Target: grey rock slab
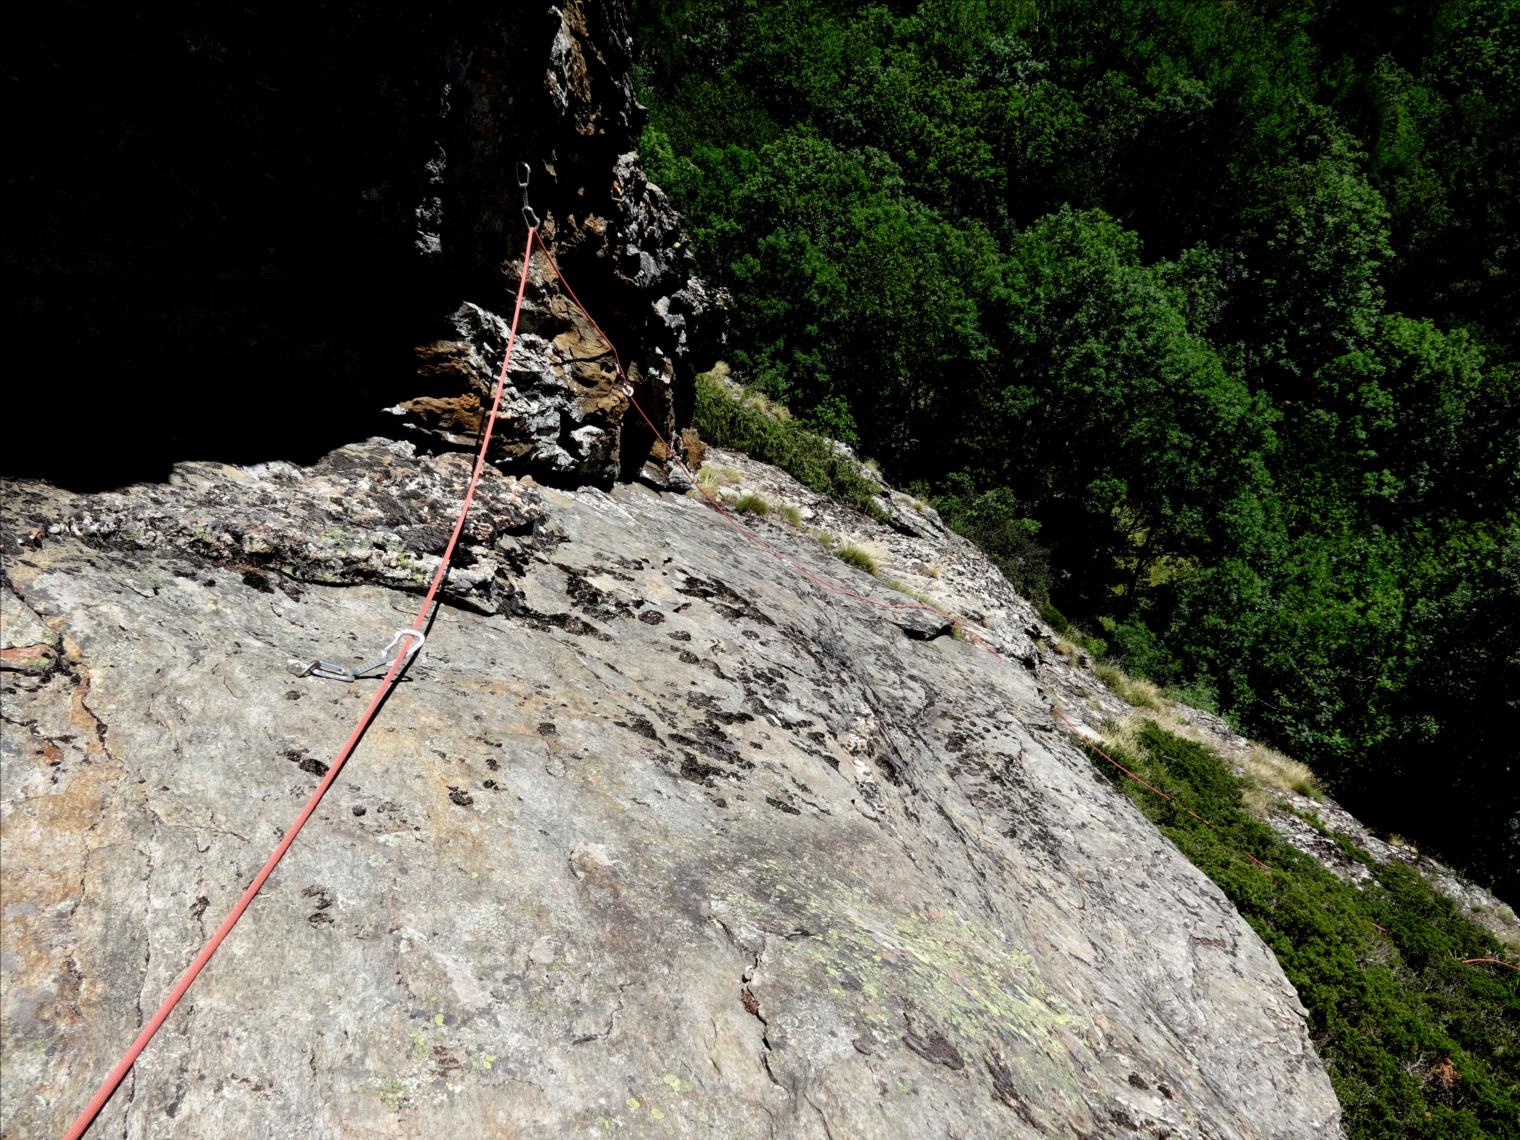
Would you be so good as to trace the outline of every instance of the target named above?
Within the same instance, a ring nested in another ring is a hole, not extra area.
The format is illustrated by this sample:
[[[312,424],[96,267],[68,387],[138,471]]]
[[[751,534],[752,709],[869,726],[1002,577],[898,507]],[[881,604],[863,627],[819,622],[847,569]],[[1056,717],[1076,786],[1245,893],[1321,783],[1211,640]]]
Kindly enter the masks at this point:
[[[608,492],[531,489],[554,542],[529,543],[509,570],[513,607],[444,606],[420,655],[284,862],[103,1115],[102,1134],[163,1137],[308,1135],[1077,1136],[1301,1137],[1339,1135],[1339,1110],[1291,985],[1234,908],[1049,726],[1049,705],[1028,668],[948,637],[920,640],[875,609],[826,593],[736,535],[703,503],[631,484]],[[418,595],[407,581],[259,583],[166,523],[144,547],[67,523],[37,537],[38,519],[103,518],[98,501],[27,486],[6,538],[8,587],[59,637],[65,663],[45,677],[6,672],[3,811],[5,941],[0,1108],[7,1136],[59,1134],[289,825],[373,690],[286,674],[288,653],[367,656],[408,620]],[[114,518],[159,495],[159,509],[188,518],[207,500],[232,502],[265,474],[196,466],[193,478],[121,491]],[[840,573],[832,556],[775,525],[766,538],[819,575]],[[310,527],[267,506],[268,542],[288,550]]]
[[[472,470],[472,458],[456,453],[417,457],[412,443],[377,440],[336,450],[308,469],[280,462],[239,469],[211,463],[182,463],[166,487],[141,491],[80,496],[62,509],[60,518],[43,521],[49,534],[77,536],[97,546],[188,555],[239,570],[254,589],[298,601],[302,583],[341,585],[376,583],[420,591],[432,579],[447,543]],[[486,467],[477,494],[478,508],[467,522],[445,589],[457,602],[492,612],[514,604],[512,570],[543,531],[545,516],[535,486]],[[123,579],[141,597],[147,588]]]

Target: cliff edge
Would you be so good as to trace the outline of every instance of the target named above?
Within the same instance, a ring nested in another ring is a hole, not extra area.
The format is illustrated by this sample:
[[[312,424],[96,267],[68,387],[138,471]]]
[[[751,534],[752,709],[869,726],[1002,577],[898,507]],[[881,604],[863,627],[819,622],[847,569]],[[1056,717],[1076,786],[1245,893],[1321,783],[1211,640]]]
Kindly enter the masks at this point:
[[[974,550],[907,504],[874,537],[924,573],[1005,655],[1000,660],[916,615],[897,618],[826,592],[736,534],[703,502],[634,485],[564,492],[489,470],[450,595],[425,648],[295,848],[96,1125],[130,1135],[492,1135],[1294,1137],[1339,1135],[1339,1110],[1293,992],[1270,953],[1217,889],[1099,777],[1051,716],[1051,694],[1027,664],[1039,621]],[[286,655],[367,661],[401,623],[434,559],[430,522],[454,509],[468,464],[381,440],[341,448],[315,466],[183,464],[169,482],[86,496],[25,482],[7,488],[4,780],[6,974],[1,1102],[8,1136],[56,1134],[77,1110],[278,839],[371,693],[369,687],[288,675]],[[797,563],[867,596],[901,599],[782,522],[758,522],[766,539]]]

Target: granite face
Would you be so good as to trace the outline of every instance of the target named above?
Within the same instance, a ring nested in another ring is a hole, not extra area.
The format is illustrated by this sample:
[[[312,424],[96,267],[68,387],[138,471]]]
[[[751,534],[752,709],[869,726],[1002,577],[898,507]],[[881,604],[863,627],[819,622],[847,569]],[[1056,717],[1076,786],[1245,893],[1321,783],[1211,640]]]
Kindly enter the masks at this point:
[[[638,484],[567,492],[490,471],[430,639],[289,855],[101,1117],[99,1134],[161,1137],[619,1135],[830,1137],[1337,1137],[1340,1112],[1294,993],[1273,958],[1219,891],[1098,775],[1050,714],[1056,700],[1073,715],[1087,684],[1041,651],[1039,621],[974,551],[900,496],[896,529],[818,502],[812,523],[852,542],[875,543],[889,575],[964,613],[1002,658],[942,630],[825,592],[731,530],[705,502]],[[24,481],[6,486],[3,693],[4,972],[0,1104],[6,1136],[57,1135],[67,1125],[282,835],[370,696],[373,686],[290,676],[287,656],[369,661],[412,613],[464,477],[457,461],[377,440],[343,448],[314,467],[183,465],[171,481],[83,496]],[[766,519],[751,524],[791,561],[885,603],[905,596],[839,562],[804,531]]]

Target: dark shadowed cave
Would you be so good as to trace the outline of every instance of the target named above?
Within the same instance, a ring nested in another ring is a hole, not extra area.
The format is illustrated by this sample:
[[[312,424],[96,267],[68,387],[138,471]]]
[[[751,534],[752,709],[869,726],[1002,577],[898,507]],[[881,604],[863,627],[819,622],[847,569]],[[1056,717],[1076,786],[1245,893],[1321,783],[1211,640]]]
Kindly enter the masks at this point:
[[[9,392],[14,430],[0,467],[84,490],[165,475],[171,463],[189,458],[310,461],[340,443],[398,429],[383,408],[420,394],[416,346],[445,333],[442,320],[464,300],[509,312],[522,236],[514,162],[532,162],[534,203],[558,237],[556,253],[609,333],[636,350],[645,340],[650,283],[617,264],[621,204],[610,200],[616,156],[631,149],[641,113],[627,85],[627,40],[621,4],[569,5],[575,44],[569,64],[558,11],[467,2],[408,8],[330,2],[283,9],[181,1],[157,6],[76,4],[31,7],[13,38],[8,78],[16,133],[6,177],[11,201],[3,256],[13,360]]]

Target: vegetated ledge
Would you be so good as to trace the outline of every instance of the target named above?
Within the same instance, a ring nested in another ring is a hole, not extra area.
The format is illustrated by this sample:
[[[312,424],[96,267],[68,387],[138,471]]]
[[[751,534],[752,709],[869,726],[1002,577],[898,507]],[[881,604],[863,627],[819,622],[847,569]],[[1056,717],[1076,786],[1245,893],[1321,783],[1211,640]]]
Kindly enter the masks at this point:
[[[1245,756],[1243,778],[1170,708],[1157,704],[1120,723],[1107,722],[1103,742],[1090,748],[1095,770],[1118,785],[1196,865],[1222,887],[1273,951],[1306,1002],[1313,1037],[1346,1108],[1345,1127],[1351,1137],[1507,1135],[1520,1110],[1520,981],[1513,954],[1402,859],[1379,863],[1344,834],[1330,832],[1314,814],[1293,817],[1342,855],[1327,868],[1317,847],[1310,856],[1285,839],[1278,819],[1269,827],[1256,816],[1268,801],[1258,794],[1280,783],[1304,783],[1304,774],[1281,756]],[[1271,867],[1267,876],[1248,857]],[[1342,862],[1363,872],[1353,879]],[[1139,779],[1121,778],[1119,765]]]
[[[1156,687],[1140,681],[1142,694],[1125,721],[1154,720],[1167,730],[1204,745],[1246,782],[1245,798],[1253,812],[1296,849],[1309,856],[1345,882],[1361,885],[1374,877],[1368,862],[1379,865],[1397,862],[1409,866],[1456,906],[1457,910],[1520,955],[1520,920],[1511,906],[1485,888],[1471,882],[1441,862],[1396,835],[1383,838],[1372,832],[1324,791],[1308,767],[1238,733],[1221,717],[1166,698]],[[1115,690],[1120,695],[1136,681],[1124,676]],[[1109,721],[1109,737],[1124,725]]]

